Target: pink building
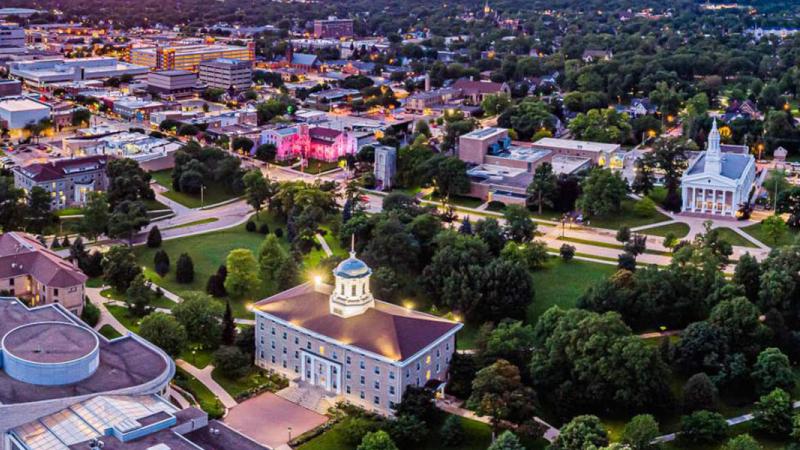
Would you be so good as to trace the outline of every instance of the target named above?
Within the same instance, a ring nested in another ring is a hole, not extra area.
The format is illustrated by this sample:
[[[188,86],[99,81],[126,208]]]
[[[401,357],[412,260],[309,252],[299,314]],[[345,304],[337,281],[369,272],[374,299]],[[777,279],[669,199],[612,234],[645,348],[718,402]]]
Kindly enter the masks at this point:
[[[351,133],[346,131],[341,131],[323,127],[310,127],[306,124],[299,124],[289,127],[267,130],[262,133],[259,144],[273,144],[276,148],[276,160],[283,161],[297,158],[310,159],[332,162],[349,154],[355,154],[357,150],[357,144],[355,136]]]

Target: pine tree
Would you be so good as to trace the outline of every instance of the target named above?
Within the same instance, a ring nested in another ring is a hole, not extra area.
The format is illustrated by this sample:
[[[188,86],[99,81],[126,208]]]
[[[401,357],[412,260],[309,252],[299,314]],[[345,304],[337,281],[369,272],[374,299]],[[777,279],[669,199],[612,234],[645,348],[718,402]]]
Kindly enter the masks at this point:
[[[187,253],[182,253],[179,258],[176,265],[176,280],[180,283],[186,284],[191,283],[194,279],[194,271],[193,262],[191,258]]]
[[[226,304],[226,308],[223,319],[222,344],[228,346],[234,345],[236,337],[236,325],[232,313],[232,312],[229,300]]]
[[[459,228],[459,233],[463,234],[467,234],[469,235],[473,234],[472,227],[471,223],[466,215],[465,215]]]
[[[154,254],[154,267],[157,274],[162,277],[169,271],[170,266],[170,262],[169,257],[165,250],[161,249]]]
[[[156,248],[161,246],[162,240],[161,234],[158,226],[153,226],[150,230],[148,234],[147,241],[147,247],[152,248]]]

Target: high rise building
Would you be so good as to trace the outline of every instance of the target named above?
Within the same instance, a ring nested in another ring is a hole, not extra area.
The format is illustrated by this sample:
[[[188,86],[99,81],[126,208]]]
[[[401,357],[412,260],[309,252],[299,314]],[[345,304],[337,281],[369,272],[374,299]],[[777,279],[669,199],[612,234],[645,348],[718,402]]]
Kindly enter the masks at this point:
[[[201,62],[199,69],[199,79],[209,87],[240,92],[249,89],[252,84],[252,63],[248,61],[224,58]]]

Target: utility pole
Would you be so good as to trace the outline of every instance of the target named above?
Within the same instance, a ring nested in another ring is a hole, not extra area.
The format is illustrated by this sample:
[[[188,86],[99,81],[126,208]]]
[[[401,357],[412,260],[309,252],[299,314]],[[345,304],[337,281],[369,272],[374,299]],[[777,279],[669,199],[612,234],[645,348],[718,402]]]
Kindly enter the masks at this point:
[[[204,205],[204,195],[205,185],[201,184],[201,209]]]

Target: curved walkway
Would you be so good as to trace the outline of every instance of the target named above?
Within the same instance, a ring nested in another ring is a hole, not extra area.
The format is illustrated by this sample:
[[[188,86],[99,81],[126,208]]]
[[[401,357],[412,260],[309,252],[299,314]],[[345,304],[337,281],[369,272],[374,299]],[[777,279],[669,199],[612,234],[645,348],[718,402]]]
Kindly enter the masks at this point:
[[[210,390],[213,394],[219,398],[223,405],[227,409],[233,408],[238,404],[232,396],[213,379],[212,374],[214,367],[211,363],[202,369],[200,369],[181,359],[177,359],[176,364],[183,369],[196,378]]]

